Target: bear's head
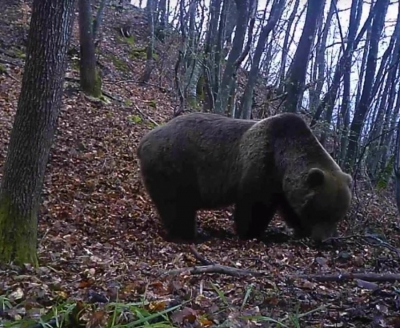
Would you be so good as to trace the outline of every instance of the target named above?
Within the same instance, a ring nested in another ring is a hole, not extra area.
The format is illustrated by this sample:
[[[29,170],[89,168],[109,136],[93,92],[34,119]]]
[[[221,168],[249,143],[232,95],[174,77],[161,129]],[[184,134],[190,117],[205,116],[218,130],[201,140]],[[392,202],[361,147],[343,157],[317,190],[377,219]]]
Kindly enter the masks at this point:
[[[309,236],[316,241],[321,241],[327,238],[337,236],[337,225],[345,216],[350,207],[352,196],[351,190],[352,182],[351,176],[339,170],[330,171],[325,171],[320,168],[310,168],[302,181],[301,193],[296,193],[302,200],[296,203],[301,207],[294,210],[299,214],[299,217],[305,234]]]

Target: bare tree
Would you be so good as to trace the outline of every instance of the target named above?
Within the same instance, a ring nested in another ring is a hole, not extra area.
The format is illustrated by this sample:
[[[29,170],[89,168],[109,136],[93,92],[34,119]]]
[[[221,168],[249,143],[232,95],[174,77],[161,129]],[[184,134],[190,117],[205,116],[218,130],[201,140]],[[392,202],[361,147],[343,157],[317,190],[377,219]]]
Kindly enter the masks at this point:
[[[365,32],[369,27],[374,16],[374,8],[376,5],[372,8],[368,16],[358,34],[355,38],[353,43],[353,38],[356,34],[361,17],[361,12],[356,9],[360,4],[362,7],[362,0],[353,0],[351,9],[349,26],[347,46],[342,56],[338,61],[335,70],[330,87],[329,88],[316,110],[311,123],[312,128],[316,124],[324,110],[329,111],[333,110],[333,106],[340,86],[341,79],[344,73],[351,65],[351,60],[354,50],[358,45]]]
[[[396,180],[396,195],[395,195],[397,207],[399,213],[400,215],[400,119],[397,124],[396,144],[395,145],[395,162],[394,169]]]
[[[251,4],[246,0],[236,0],[237,12],[238,12],[237,16],[236,29],[231,51],[229,53],[222,79],[218,94],[216,99],[214,111],[217,113],[223,113],[227,108],[229,96],[231,95],[234,82],[235,82],[235,75],[238,67],[237,62],[240,58],[244,44],[245,37],[250,16],[251,10],[254,10],[254,0],[249,0]]]
[[[376,177],[379,170],[383,171],[386,166],[387,159],[387,155],[390,150],[391,138],[391,133],[388,131],[394,107],[394,103],[396,96],[396,92],[398,81],[398,76],[397,76],[400,58],[400,10],[397,16],[396,25],[390,40],[389,44],[382,57],[380,67],[376,76],[374,88],[378,89],[379,85],[385,85],[382,89],[382,94],[378,97],[377,106],[377,112],[370,137],[373,141],[371,145],[367,160],[368,170],[371,177]]]
[[[94,97],[98,97],[101,96],[101,80],[100,73],[97,69],[96,64],[95,48],[93,34],[92,17],[90,0],[79,0],[79,25],[80,47],[80,82],[82,90],[87,94]]]
[[[312,45],[314,41],[314,37],[316,32],[318,19],[323,12],[323,8],[324,0],[308,0],[307,5],[307,11],[306,18],[302,34],[300,38],[298,46],[295,53],[293,61],[289,70],[288,77],[285,83],[285,90],[288,94],[285,106],[285,110],[291,112],[297,112],[298,103],[303,91],[306,76],[307,66]]]
[[[241,103],[241,107],[236,116],[244,118],[249,119],[251,115],[251,110],[253,97],[253,93],[254,87],[256,83],[258,75],[261,56],[264,50],[266,42],[270,33],[274,28],[281,15],[286,2],[285,0],[274,0],[271,8],[270,15],[268,22],[262,29],[259,37],[256,49],[254,55],[250,72],[248,81],[242,99]]]
[[[289,47],[289,41],[291,29],[296,16],[296,14],[298,10],[300,2],[300,0],[295,0],[295,3],[292,11],[288,19],[288,21],[286,31],[282,48],[282,52],[280,66],[280,74],[279,72],[280,78],[280,91],[282,94],[284,90],[285,72],[287,59],[288,55]]]
[[[104,11],[106,5],[108,0],[100,0],[100,2],[99,7],[97,12],[96,17],[93,22],[93,40],[95,40],[100,29],[102,19]]]
[[[357,153],[359,140],[363,124],[369,109],[371,94],[375,78],[376,63],[380,38],[384,24],[386,14],[389,3],[389,0],[377,0],[376,4],[371,33],[371,38],[368,47],[368,55],[366,67],[366,71],[362,94],[361,95],[360,101],[355,111],[353,119],[350,127],[349,142],[346,159],[346,166],[348,170],[354,169],[354,166]]]
[[[319,42],[317,42],[317,46],[312,75],[312,80],[313,82],[309,90],[310,94],[310,111],[313,113],[318,105],[320,97],[324,83],[324,79],[326,72],[326,68],[325,53],[329,30],[331,26],[332,19],[336,9],[337,4],[337,0],[332,0],[329,8],[325,24],[323,24],[323,15],[321,15],[319,25],[319,35],[321,35]]]
[[[340,139],[340,148],[338,156],[338,160],[341,165],[344,165],[348,142],[348,134],[350,123],[351,77],[351,61],[349,57],[343,65],[348,68],[343,70],[343,92],[341,105],[337,123],[337,130],[339,131]],[[355,39],[357,29],[358,29],[361,17],[363,2],[359,0],[353,0],[350,11],[350,21],[347,38],[347,47],[344,53],[354,53],[352,49]],[[328,106],[333,107],[329,102]]]
[[[61,103],[66,65],[66,56],[72,29],[76,0],[55,1],[51,0],[33,0],[32,10],[26,60],[18,106],[11,134],[0,190],[0,263],[6,263],[13,262],[20,265],[27,263],[38,265],[37,252],[37,219],[46,166],[55,131]]]
[[[150,79],[154,66],[154,52],[155,32],[154,19],[154,15],[156,0],[147,0],[146,13],[147,11],[148,26],[149,32],[147,49],[146,62],[145,70],[139,80],[142,84],[147,83]]]

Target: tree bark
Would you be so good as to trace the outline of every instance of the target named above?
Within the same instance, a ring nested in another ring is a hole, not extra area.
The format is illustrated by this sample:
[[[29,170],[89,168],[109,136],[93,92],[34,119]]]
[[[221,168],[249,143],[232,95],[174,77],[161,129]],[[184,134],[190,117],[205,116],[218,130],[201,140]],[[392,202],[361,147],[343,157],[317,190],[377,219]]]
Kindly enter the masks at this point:
[[[104,11],[104,9],[108,0],[100,0],[99,9],[98,9],[96,17],[93,22],[93,40],[97,39],[96,38],[97,33],[99,32],[103,15]]]
[[[271,31],[274,29],[277,22],[281,16],[286,0],[275,0],[272,6],[269,19],[267,24],[263,27],[259,37],[253,59],[248,81],[242,98],[240,111],[238,111],[237,117],[245,118],[250,120],[253,95],[254,86],[256,85],[259,69],[260,60],[265,47],[266,42]]]
[[[395,147],[395,160],[394,169],[396,180],[396,185],[395,196],[398,212],[400,215],[400,119],[397,124],[396,144]]]
[[[75,0],[54,1],[50,0],[33,0],[32,11],[26,61],[22,83],[22,87],[14,123],[10,138],[10,143],[4,167],[3,178],[0,189],[0,263],[14,262],[16,264],[30,263],[38,266],[37,251],[37,219],[46,166],[56,127],[61,101],[66,64],[66,56],[72,29],[75,5]]]
[[[226,109],[228,104],[228,100],[234,79],[237,68],[235,65],[236,62],[239,58],[242,52],[243,47],[248,23],[249,19],[249,14],[250,8],[249,1],[245,0],[237,0],[236,3],[238,11],[237,21],[235,34],[231,50],[229,54],[221,83],[217,97],[215,105],[214,112],[222,114]]]
[[[355,111],[353,119],[350,127],[349,142],[346,160],[347,170],[353,170],[357,153],[359,141],[364,121],[368,112],[370,104],[371,94],[375,77],[375,72],[377,64],[378,47],[381,33],[383,28],[389,0],[377,0],[375,15],[373,21],[369,46],[365,78],[362,92],[359,104]]]
[[[351,66],[351,57],[354,51],[357,47],[363,35],[370,25],[373,17],[376,4],[371,10],[368,16],[353,43],[352,35],[357,32],[358,25],[360,21],[361,16],[361,12],[358,12],[355,16],[351,13],[349,25],[348,38],[348,43],[346,49],[337,64],[335,70],[331,85],[317,108],[310,125],[312,127],[316,124],[325,108],[328,110],[332,107],[337,96],[338,91],[340,86],[340,81],[343,75],[346,68],[348,68],[349,62]],[[362,0],[353,0],[352,8],[351,12],[354,12],[353,11],[353,6],[355,6],[361,2],[360,6],[362,9]]]
[[[155,33],[154,28],[155,30],[154,23],[154,10],[155,0],[148,0],[147,3],[147,8],[146,6],[147,13],[149,33],[149,39],[147,49],[147,54],[145,70],[139,80],[143,84],[147,83],[150,79],[152,70],[153,70],[154,66],[154,60],[153,56],[154,48],[154,43]]]
[[[101,78],[96,66],[95,46],[94,43],[93,34],[92,17],[90,0],[79,0],[79,25],[80,47],[80,84],[83,91],[88,95],[95,97],[101,97]]]
[[[345,161],[348,142],[348,134],[350,123],[350,100],[351,78],[351,55],[354,49],[353,44],[355,41],[356,33],[359,26],[362,10],[363,3],[359,0],[353,0],[350,13],[349,25],[347,39],[347,46],[342,58],[345,58],[347,52],[349,57],[344,64],[348,68],[343,71],[343,91],[342,102],[339,115],[338,116],[338,124],[337,128],[340,135],[340,146],[339,163],[343,166]],[[326,102],[328,108],[333,106],[333,97]],[[335,99],[337,91],[335,91]]]
[[[325,24],[323,24],[323,15],[321,15],[321,19],[319,23],[319,28],[321,31],[320,35],[322,35],[320,40],[317,44],[315,58],[315,68],[313,74],[313,80],[316,86],[310,88],[310,110],[313,114],[319,103],[322,90],[324,83],[324,79],[326,72],[326,64],[325,53],[328,36],[332,21],[333,15],[337,6],[337,0],[332,0],[329,8]]]
[[[289,51],[289,41],[291,29],[297,13],[300,1],[301,0],[295,0],[295,3],[292,11],[288,19],[285,35],[283,44],[282,48],[282,52],[280,68],[279,72],[280,80],[279,92],[282,93],[284,92],[284,87],[286,64]]]
[[[288,79],[285,83],[286,85],[286,90],[288,95],[285,106],[285,111],[292,112],[297,112],[298,103],[304,86],[311,47],[314,41],[315,31],[316,33],[318,19],[323,13],[323,8],[324,0],[308,0],[307,5],[307,11],[305,23],[293,61],[289,70]]]

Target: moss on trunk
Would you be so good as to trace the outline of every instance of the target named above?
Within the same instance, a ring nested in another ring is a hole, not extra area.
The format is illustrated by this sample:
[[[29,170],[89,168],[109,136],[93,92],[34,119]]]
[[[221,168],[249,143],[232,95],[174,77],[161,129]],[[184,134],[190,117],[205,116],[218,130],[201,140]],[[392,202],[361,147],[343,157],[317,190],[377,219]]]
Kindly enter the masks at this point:
[[[13,262],[14,264],[21,265],[28,263],[36,267],[38,266],[37,249],[37,212],[36,210],[24,216],[15,206],[12,206],[8,196],[3,195],[2,199],[0,201],[0,263],[8,263]]]

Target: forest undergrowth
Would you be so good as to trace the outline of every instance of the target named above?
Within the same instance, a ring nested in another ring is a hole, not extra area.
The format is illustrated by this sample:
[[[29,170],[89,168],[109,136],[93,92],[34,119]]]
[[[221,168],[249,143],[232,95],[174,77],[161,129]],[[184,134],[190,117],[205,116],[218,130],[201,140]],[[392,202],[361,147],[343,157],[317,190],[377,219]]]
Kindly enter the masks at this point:
[[[235,237],[229,209],[199,212],[199,227],[214,237],[196,248],[164,242],[158,217],[140,181],[136,155],[137,143],[146,132],[171,118],[177,101],[170,83],[174,62],[168,56],[179,48],[176,42],[157,43],[157,63],[150,83],[143,86],[137,83],[145,64],[146,29],[142,11],[136,9],[120,12],[107,8],[102,25],[103,39],[98,48],[98,61],[102,70],[104,95],[111,97],[108,104],[89,99],[79,91],[78,61],[74,54],[79,53],[78,31],[75,27],[58,130],[48,166],[39,224],[39,268],[0,268],[0,322],[5,326],[17,327],[21,319],[48,320],[56,327],[55,318],[66,310],[75,315],[70,325],[74,327],[141,327],[148,321],[156,325],[164,311],[171,325],[186,327],[208,327],[221,325],[231,327],[400,327],[400,291],[395,276],[383,278],[364,274],[397,274],[400,262],[400,228],[392,193],[373,191],[364,184],[358,187],[352,210],[347,220],[340,227],[341,237],[332,245],[317,249],[309,240],[295,240],[289,237],[281,220],[277,216],[267,232],[265,242],[255,241],[241,242]],[[23,70],[23,47],[10,40],[2,47],[0,77],[0,169],[4,162],[10,133],[19,95]],[[117,27],[132,16],[133,38],[122,38]],[[1,39],[16,38],[13,34],[1,34]],[[211,273],[202,273],[203,268],[192,269],[207,265]],[[15,22],[15,29],[21,30],[22,22]]]

